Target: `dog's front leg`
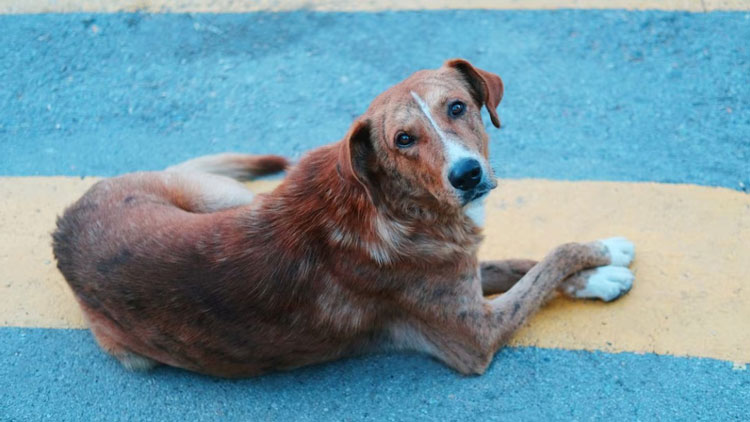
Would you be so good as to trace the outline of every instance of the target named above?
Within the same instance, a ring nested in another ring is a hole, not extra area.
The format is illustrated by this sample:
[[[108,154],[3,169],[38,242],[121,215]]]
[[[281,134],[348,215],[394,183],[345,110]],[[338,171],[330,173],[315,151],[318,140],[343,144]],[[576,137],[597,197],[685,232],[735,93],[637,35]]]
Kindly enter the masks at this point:
[[[505,294],[492,300],[487,300],[481,297],[468,303],[466,297],[458,297],[453,306],[443,305],[433,308],[436,318],[429,322],[423,320],[418,323],[402,324],[393,332],[396,342],[431,354],[460,372],[467,374],[480,374],[485,371],[496,351],[506,343],[523,323],[540,308],[549,294],[569,281],[581,291],[596,292],[608,291],[610,287],[623,292],[630,288],[629,283],[622,283],[615,277],[593,277],[597,272],[586,272],[587,268],[608,269],[618,268],[629,273],[625,267],[630,264],[634,252],[633,245],[625,239],[616,238],[584,244],[573,243],[560,246],[530,270]],[[608,298],[586,294],[580,297],[598,297],[605,300]]]
[[[508,292],[521,278],[537,264],[538,261],[522,259],[511,259],[513,260],[485,261],[480,263],[480,273],[483,296],[491,295]]]
[[[584,244],[570,243],[557,248],[532,269],[505,294],[490,301],[492,309],[492,319],[488,325],[491,332],[487,333],[492,339],[495,350],[507,342],[512,335],[525,321],[528,317],[537,311],[551,292],[561,287],[562,283],[568,283],[568,278],[584,270],[595,268],[600,269],[618,267],[629,273],[626,268],[633,259],[634,251],[633,244],[622,238],[615,238]],[[605,290],[592,284],[605,284],[624,291],[629,290],[630,284],[620,283],[616,279],[590,277],[594,274],[581,273],[578,288],[582,290]]]
[[[599,299],[607,302],[615,300],[628,291],[634,278],[632,273],[625,267],[614,265],[599,267],[587,269],[576,273],[568,277],[558,286],[557,291],[571,298],[582,298]],[[518,281],[536,265],[538,261],[517,259],[512,260],[486,261],[480,263],[480,273],[483,296],[487,296],[504,293],[511,289]],[[557,292],[551,290],[545,299],[553,298]]]

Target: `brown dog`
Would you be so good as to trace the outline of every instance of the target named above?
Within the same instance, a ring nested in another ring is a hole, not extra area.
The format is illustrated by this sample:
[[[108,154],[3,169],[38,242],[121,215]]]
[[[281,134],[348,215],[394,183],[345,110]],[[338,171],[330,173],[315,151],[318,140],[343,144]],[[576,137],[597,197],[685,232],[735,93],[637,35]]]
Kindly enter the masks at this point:
[[[231,377],[256,375],[271,370],[288,369],[375,349],[409,349],[428,353],[464,374],[484,372],[494,354],[555,289],[570,296],[614,300],[629,289],[634,276],[626,267],[633,258],[633,244],[620,238],[584,244],[570,243],[557,248],[539,263],[523,260],[478,263],[477,250],[482,238],[483,200],[497,182],[488,162],[488,140],[479,111],[486,105],[494,125],[500,125],[495,109],[504,94],[501,79],[462,60],[450,60],[439,69],[420,71],[376,98],[342,141],[311,151],[272,193],[254,196],[235,179],[284,170],[287,161],[277,156],[220,155],[200,158],[160,172],[130,174],[97,183],[59,219],[53,242],[58,266],[72,288],[101,347],[132,369],[145,369],[161,363],[209,374]],[[489,301],[485,295],[508,292]]]

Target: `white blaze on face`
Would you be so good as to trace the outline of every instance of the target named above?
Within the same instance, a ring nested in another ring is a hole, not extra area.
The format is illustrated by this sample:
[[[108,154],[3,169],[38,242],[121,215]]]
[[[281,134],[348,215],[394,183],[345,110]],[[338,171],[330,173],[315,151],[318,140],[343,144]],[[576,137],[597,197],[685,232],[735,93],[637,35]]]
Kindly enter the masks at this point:
[[[444,178],[450,187],[450,183],[446,179],[452,167],[459,161],[463,159],[475,159],[479,162],[484,163],[483,158],[478,154],[469,150],[460,143],[448,137],[436,122],[431,114],[428,104],[415,92],[411,91],[411,95],[420,107],[420,108],[443,143],[445,158],[445,165],[443,169]],[[464,208],[466,214],[477,226],[483,227],[485,218],[485,197],[467,204]],[[483,173],[487,173],[482,163]]]
[[[444,145],[445,161],[444,174],[448,175],[453,165],[462,159],[467,158],[473,158],[477,160],[481,163],[482,161],[478,154],[474,153],[466,148],[458,142],[449,138],[436,122],[431,114],[428,104],[415,92],[411,91],[410,93],[420,107],[421,110],[425,115],[433,128],[436,132]]]

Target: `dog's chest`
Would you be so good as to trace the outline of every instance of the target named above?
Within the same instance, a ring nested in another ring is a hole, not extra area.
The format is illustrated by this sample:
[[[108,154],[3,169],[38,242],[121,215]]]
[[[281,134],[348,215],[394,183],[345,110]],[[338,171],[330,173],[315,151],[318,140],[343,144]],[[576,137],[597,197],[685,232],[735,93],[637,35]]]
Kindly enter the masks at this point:
[[[477,227],[484,227],[485,221],[486,211],[486,207],[485,200],[486,199],[482,198],[471,203],[465,207],[464,211],[467,217],[469,217],[472,221]]]

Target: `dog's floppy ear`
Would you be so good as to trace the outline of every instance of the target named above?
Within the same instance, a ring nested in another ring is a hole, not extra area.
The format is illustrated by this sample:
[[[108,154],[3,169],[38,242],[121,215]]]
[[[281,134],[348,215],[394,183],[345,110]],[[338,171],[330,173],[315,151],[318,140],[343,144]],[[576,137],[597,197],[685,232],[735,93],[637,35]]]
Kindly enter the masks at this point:
[[[347,181],[360,184],[367,192],[371,199],[374,199],[371,189],[371,182],[369,179],[368,174],[372,168],[375,158],[375,153],[372,142],[371,135],[370,124],[367,120],[360,118],[353,123],[342,143],[339,155],[339,159],[338,168],[341,175]]]
[[[500,128],[500,121],[498,117],[496,109],[502,99],[504,90],[503,83],[499,76],[475,67],[467,61],[462,59],[455,59],[445,62],[444,66],[456,69],[469,84],[472,90],[472,94],[477,102],[485,105],[490,115],[492,123],[495,127]]]

